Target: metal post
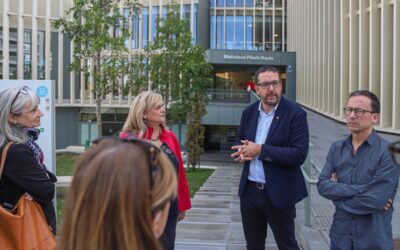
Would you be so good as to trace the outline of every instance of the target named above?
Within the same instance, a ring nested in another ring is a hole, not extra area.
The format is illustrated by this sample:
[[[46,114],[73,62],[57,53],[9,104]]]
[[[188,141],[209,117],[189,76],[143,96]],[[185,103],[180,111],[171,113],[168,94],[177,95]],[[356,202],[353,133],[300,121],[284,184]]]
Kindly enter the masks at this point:
[[[308,194],[308,195],[304,200],[304,204],[305,222],[305,226],[309,227],[313,226],[311,224],[311,184],[309,180],[306,180],[306,186]],[[307,175],[307,177],[310,177],[311,171],[311,153],[312,145],[310,142],[309,146],[309,150],[304,164],[304,169]]]

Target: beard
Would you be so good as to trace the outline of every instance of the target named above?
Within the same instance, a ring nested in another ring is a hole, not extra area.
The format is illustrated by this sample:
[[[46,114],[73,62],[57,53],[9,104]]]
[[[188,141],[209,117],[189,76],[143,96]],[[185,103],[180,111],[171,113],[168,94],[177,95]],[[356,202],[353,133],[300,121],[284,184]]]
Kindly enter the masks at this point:
[[[267,105],[271,107],[274,107],[279,103],[280,99],[280,95],[274,94],[275,93],[267,95],[263,99],[262,97],[262,102]],[[271,97],[274,96],[275,98],[274,100],[270,100],[269,97]]]

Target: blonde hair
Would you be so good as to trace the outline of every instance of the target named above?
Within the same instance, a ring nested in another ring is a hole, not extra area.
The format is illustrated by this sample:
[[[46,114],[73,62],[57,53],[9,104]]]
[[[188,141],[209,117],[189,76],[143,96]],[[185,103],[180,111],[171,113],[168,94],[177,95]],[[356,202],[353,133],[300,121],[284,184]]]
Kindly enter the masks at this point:
[[[151,91],[147,91],[141,93],[135,97],[130,107],[129,113],[122,130],[125,131],[133,131],[138,133],[140,138],[147,133],[147,126],[145,121],[143,117],[146,112],[154,108],[161,102],[163,102],[163,99],[161,95]],[[165,122],[162,125],[163,129],[168,129]]]
[[[151,158],[152,154],[149,147],[142,143],[131,143],[117,139],[103,139],[93,148],[86,152],[79,158],[69,192],[66,204],[58,249],[65,250],[93,249],[102,250],[115,249],[138,250],[145,249],[156,250],[161,249],[160,244],[153,233],[152,224],[155,213],[163,209],[170,200],[176,197],[177,189],[177,182],[176,175],[167,156],[158,150],[152,162]]]

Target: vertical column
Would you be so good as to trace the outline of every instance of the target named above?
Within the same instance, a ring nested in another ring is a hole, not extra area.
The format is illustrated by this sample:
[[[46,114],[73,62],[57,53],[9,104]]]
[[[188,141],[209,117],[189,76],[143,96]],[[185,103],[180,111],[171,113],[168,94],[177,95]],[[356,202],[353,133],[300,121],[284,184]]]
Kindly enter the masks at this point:
[[[68,74],[70,74],[70,104],[74,104],[75,102],[75,73],[76,72],[72,71]],[[74,63],[75,59],[74,58],[74,43],[75,42],[71,41],[70,46],[70,60],[71,64]]]
[[[328,1],[330,0],[326,1],[326,8],[325,8],[328,15],[327,24],[327,47],[328,45],[327,52],[328,50],[327,59],[328,62],[327,67],[327,80],[328,78],[327,85],[327,110],[326,110],[329,114],[333,114],[334,106],[334,86],[333,76],[334,68],[334,45],[333,47],[334,39],[334,34],[333,30],[334,26],[333,20],[334,12],[334,1]]]
[[[58,79],[57,84],[57,95],[58,103],[62,105],[63,99],[63,88],[64,68],[64,59],[63,55],[64,37],[61,27],[58,31],[58,50],[57,48],[58,54],[58,62],[57,75]],[[63,0],[59,0],[58,5],[59,3],[59,16],[62,17],[64,16],[64,5]]]
[[[359,82],[359,89],[368,89],[369,77],[368,71],[369,63],[369,26],[367,9],[368,5],[367,6],[368,2],[364,0],[359,0],[359,78],[358,76]]]
[[[374,0],[370,0],[370,13],[369,28],[370,26],[369,35],[369,90],[376,94],[378,96],[380,96],[380,68],[379,66],[381,61],[380,52],[380,46],[381,42],[380,38],[381,34],[380,23],[381,23],[380,16],[380,11],[378,8],[377,2]]]
[[[346,105],[349,92],[349,33],[349,19],[348,15],[349,11],[349,0],[340,0],[340,28],[341,32],[340,45],[340,116],[343,117],[343,112],[342,108]]]
[[[50,81],[51,77],[50,73],[51,65],[51,17],[51,2],[52,1],[48,0],[46,2],[46,10],[45,29],[45,79]]]
[[[349,18],[350,24],[349,22],[350,27],[349,36],[350,42],[349,47],[350,45],[349,54],[350,58],[349,71],[349,90],[350,92],[358,89],[359,85],[358,70],[359,72],[359,47],[358,49],[359,43],[359,22],[357,13],[358,9],[358,1],[350,0],[349,3],[350,3]]]
[[[394,16],[393,20],[394,26],[393,42],[394,46],[393,51],[393,67],[400,68],[400,4],[399,0],[394,2],[393,10]],[[397,130],[400,129],[400,111],[399,113],[400,107],[400,71],[393,68],[393,110],[392,114],[393,118],[392,122],[393,124],[393,129]]]
[[[382,0],[381,17],[381,32],[382,30],[381,39],[381,73],[381,93],[380,97],[381,105],[381,117],[380,124],[381,128],[385,128],[391,126],[392,119],[392,115],[393,85],[393,24],[393,8],[390,4],[390,0]]]
[[[333,40],[334,44],[333,43],[334,49],[334,60],[333,64],[334,70],[333,82],[334,88],[334,111],[333,111],[335,116],[339,116],[341,111],[340,108],[341,108],[340,97],[341,99],[340,86],[340,63],[341,59],[340,34],[340,2],[338,1],[334,1],[334,21],[333,19],[334,25],[333,30],[334,36]]]
[[[313,30],[312,39],[313,54],[312,52],[313,57],[313,61],[312,65],[313,69],[312,74],[313,72],[313,82],[312,87],[310,91],[312,93],[310,103],[313,108],[317,107],[318,99],[318,86],[320,83],[318,77],[319,70],[318,69],[319,61],[318,63],[319,55],[318,45],[319,29],[319,21],[318,4],[319,0],[312,0],[313,20],[312,18],[313,26],[312,24]]]
[[[285,6],[286,1],[284,0],[282,2],[282,23],[281,21],[282,29],[282,40],[281,38],[282,46],[281,45],[282,49],[283,52],[287,51],[287,46],[285,46],[286,37],[285,34],[285,30],[287,25],[287,21],[285,17],[286,11],[286,4]]]
[[[32,75],[32,79],[36,80],[37,78],[38,57],[37,49],[38,45],[38,41],[37,22],[37,10],[38,6],[37,1],[39,0],[32,0],[32,47],[32,56],[31,60],[32,64],[31,65]]]
[[[23,59],[24,53],[24,46],[23,48],[24,42],[24,36],[23,38],[24,26],[23,14],[24,8],[24,0],[19,0],[18,21],[18,35],[17,42],[18,40],[17,49],[17,79],[24,79],[24,67],[23,69],[24,63],[24,57]],[[4,60],[3,63],[4,65]]]
[[[328,2],[330,0],[321,0],[323,13],[322,24],[323,24],[322,35],[322,51],[323,49],[322,58],[322,95],[323,99],[321,105],[321,110],[325,112],[327,111],[328,101],[328,90],[327,92],[329,79],[328,76],[328,59],[329,61],[328,54],[328,32],[331,32],[328,27],[328,8],[327,10]]]
[[[3,73],[3,79],[9,79],[9,30],[9,18],[8,14],[9,10],[9,0],[4,0],[3,5],[3,70],[2,75]]]
[[[89,80],[89,104],[94,104],[94,96],[93,92],[94,86],[94,77],[92,73],[90,73]],[[93,72],[94,68],[94,61],[92,57],[90,60],[90,72]]]
[[[318,56],[319,60],[318,65],[318,102],[317,109],[321,110],[322,109],[322,105],[324,101],[323,96],[323,34],[324,32],[322,19],[323,21],[323,3],[322,1],[318,1],[319,3],[317,11],[319,16],[318,18],[319,22],[318,43],[318,50],[319,48]]]

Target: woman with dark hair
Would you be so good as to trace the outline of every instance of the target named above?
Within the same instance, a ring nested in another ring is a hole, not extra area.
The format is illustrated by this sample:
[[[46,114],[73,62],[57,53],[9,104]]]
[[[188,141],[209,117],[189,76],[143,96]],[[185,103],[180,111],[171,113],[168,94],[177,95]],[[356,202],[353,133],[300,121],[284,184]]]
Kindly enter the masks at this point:
[[[160,148],[170,159],[176,171],[178,178],[178,195],[177,200],[172,201],[167,224],[162,239],[164,249],[174,249],[177,221],[183,220],[185,216],[185,211],[191,208],[190,197],[189,191],[182,159],[180,147],[179,143],[175,135],[166,125],[166,115],[164,103],[161,95],[150,91],[139,94],[133,101],[128,116],[123,128],[123,131],[120,135],[121,138],[139,138],[148,140]]]
[[[54,199],[56,177],[47,169],[43,162],[43,153],[36,141],[39,135],[39,130],[35,129],[41,125],[40,121],[43,114],[39,108],[40,98],[29,88],[25,86],[21,88],[10,88],[0,92],[0,144],[2,150],[7,143],[11,141],[13,142],[9,148],[0,181],[0,204],[4,207],[12,209],[24,193],[29,193],[28,199],[34,199],[41,205],[48,224],[51,228],[54,235],[56,232],[56,220],[55,211],[52,200]]]

